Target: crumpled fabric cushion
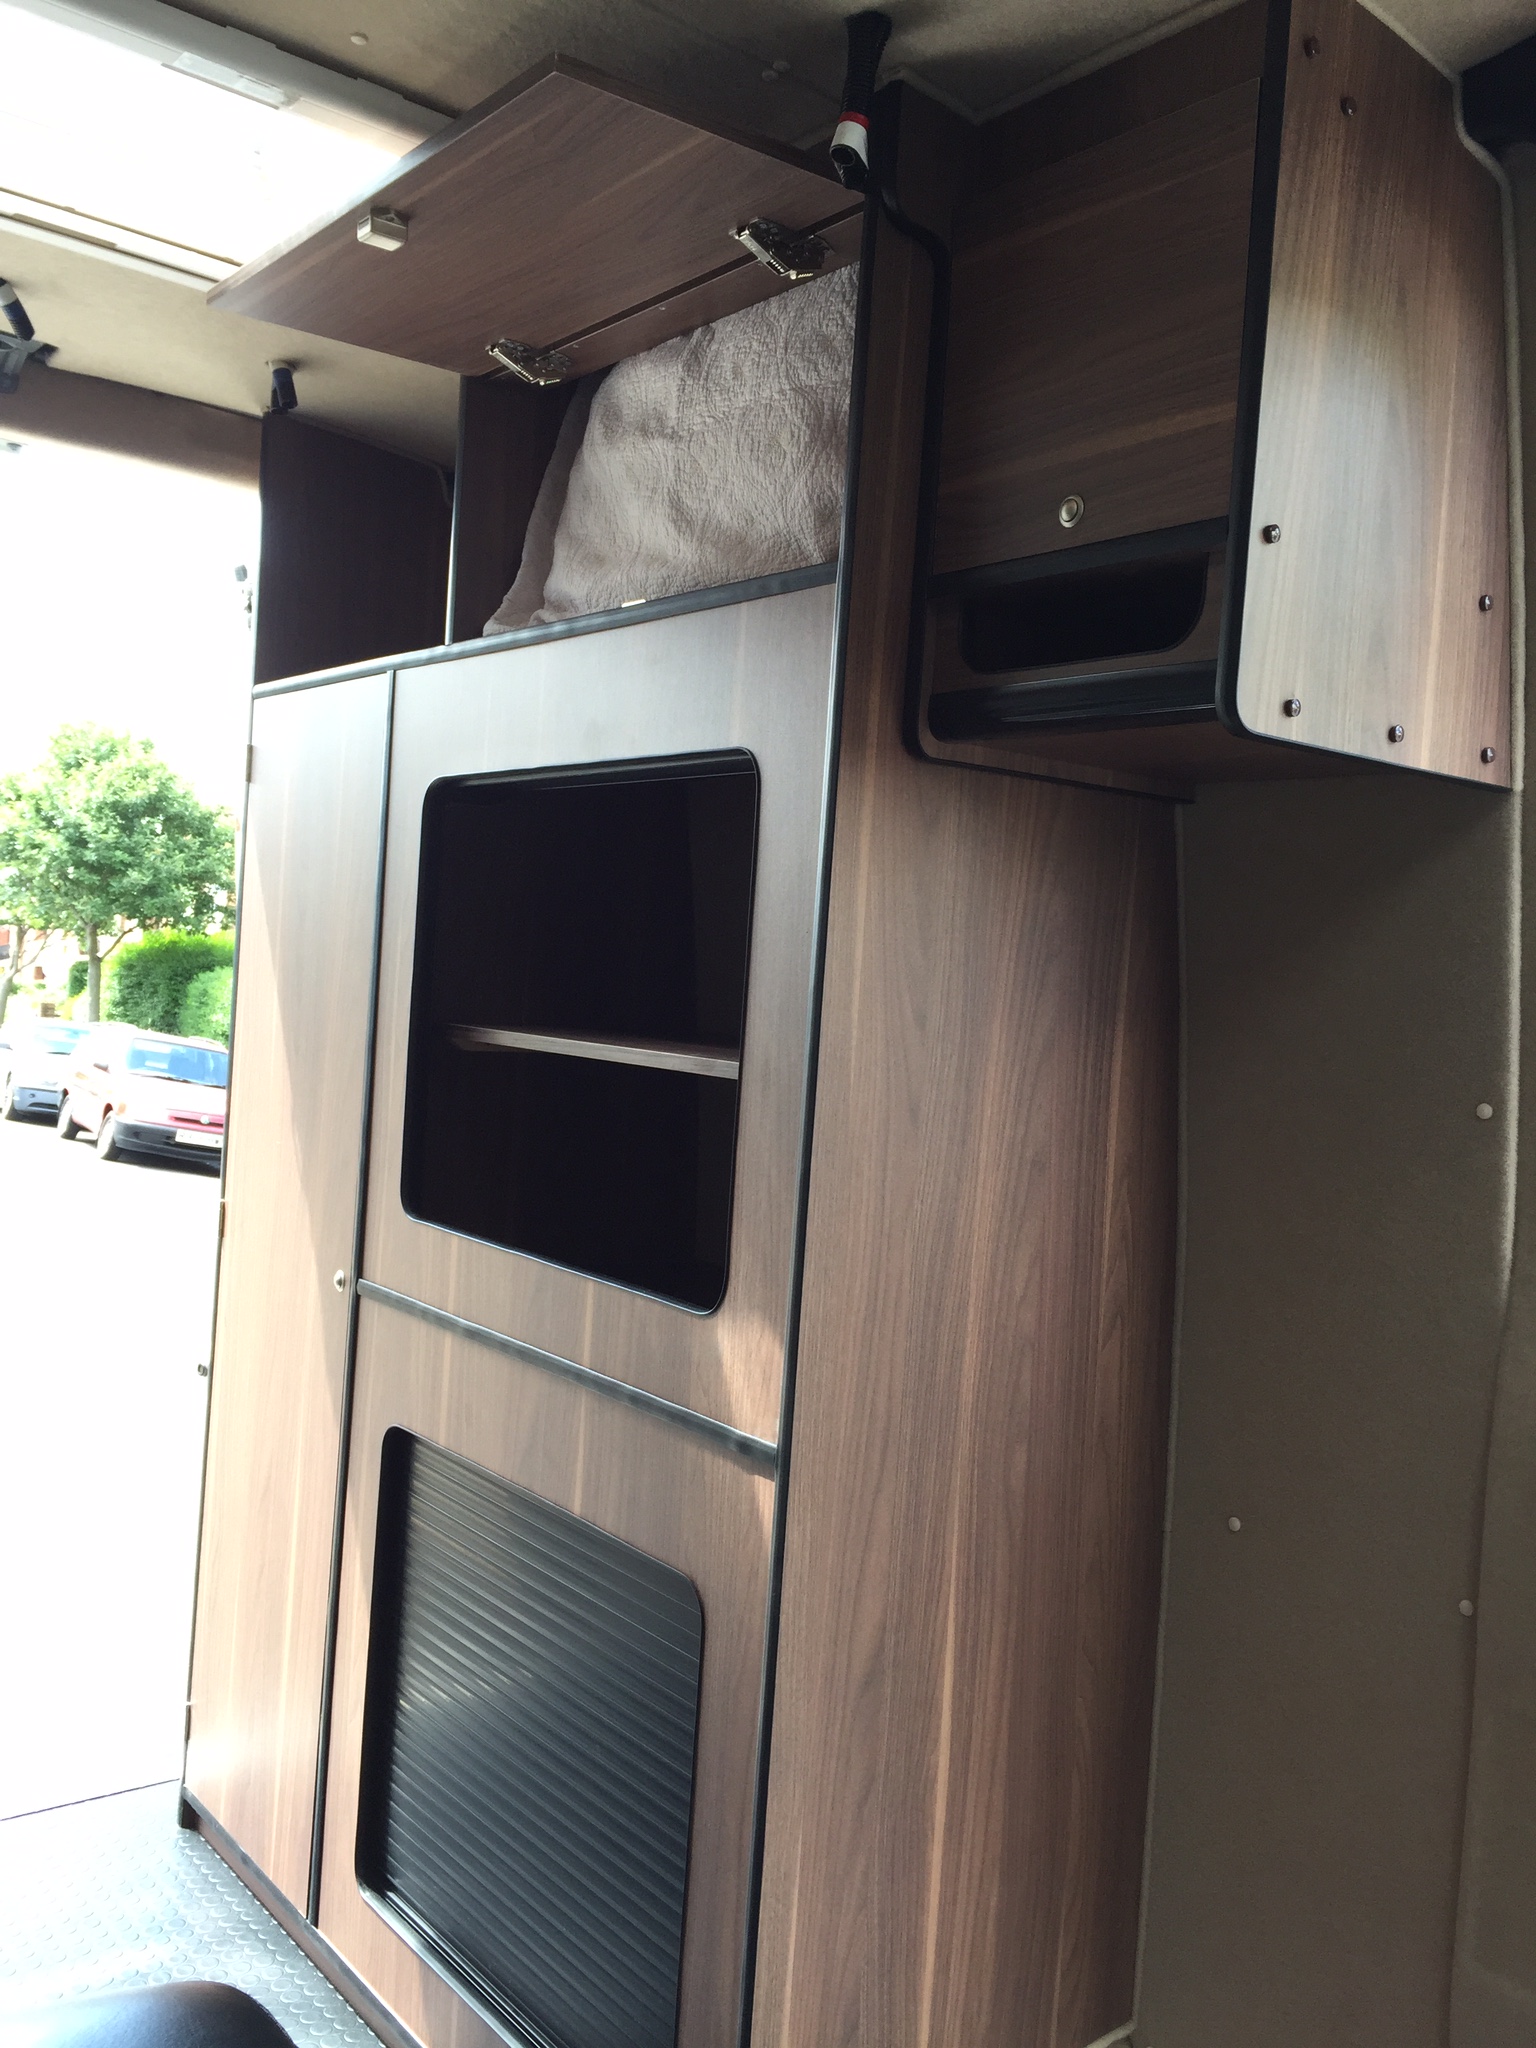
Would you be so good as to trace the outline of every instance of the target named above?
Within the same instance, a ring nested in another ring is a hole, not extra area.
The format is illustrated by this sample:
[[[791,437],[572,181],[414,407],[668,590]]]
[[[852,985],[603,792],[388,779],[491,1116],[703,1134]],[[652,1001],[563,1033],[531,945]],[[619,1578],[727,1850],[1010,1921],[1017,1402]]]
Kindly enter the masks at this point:
[[[531,525],[524,572],[487,630],[537,624],[829,561],[837,554],[843,494],[857,271],[850,268],[791,290],[613,366],[594,391],[555,529],[541,605],[514,619],[511,599],[526,604],[541,538]],[[557,490],[558,448],[545,483]]]

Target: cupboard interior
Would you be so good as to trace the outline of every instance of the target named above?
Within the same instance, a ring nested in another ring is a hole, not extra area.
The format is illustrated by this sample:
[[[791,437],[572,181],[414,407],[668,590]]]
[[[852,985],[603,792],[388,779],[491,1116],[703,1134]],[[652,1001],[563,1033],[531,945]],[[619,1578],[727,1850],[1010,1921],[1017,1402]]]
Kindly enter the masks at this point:
[[[751,756],[734,752],[686,760],[436,783],[425,799],[405,1112],[402,1201],[412,1217],[708,1312],[720,1303],[726,1279],[759,781]]]

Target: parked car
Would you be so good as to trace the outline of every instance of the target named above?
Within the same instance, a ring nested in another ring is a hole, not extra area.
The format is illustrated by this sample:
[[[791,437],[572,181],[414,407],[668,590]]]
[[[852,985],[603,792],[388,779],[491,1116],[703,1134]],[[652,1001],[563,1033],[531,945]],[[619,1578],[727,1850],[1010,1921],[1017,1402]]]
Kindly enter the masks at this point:
[[[58,1113],[57,1130],[67,1140],[83,1132],[94,1137],[98,1156],[108,1161],[131,1155],[203,1156],[215,1165],[223,1146],[228,1058],[225,1048],[214,1040],[184,1038],[110,1025],[91,1030],[79,1046]]]
[[[33,1020],[0,1037],[0,1115],[10,1121],[35,1111],[58,1112],[78,1045],[87,1034],[87,1028],[61,1020]]]

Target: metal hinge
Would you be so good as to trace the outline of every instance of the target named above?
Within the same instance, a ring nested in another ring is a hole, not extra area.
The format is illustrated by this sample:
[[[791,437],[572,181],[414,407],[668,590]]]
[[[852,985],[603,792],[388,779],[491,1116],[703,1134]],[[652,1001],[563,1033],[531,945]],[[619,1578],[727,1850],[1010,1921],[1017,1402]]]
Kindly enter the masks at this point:
[[[574,367],[571,357],[557,349],[540,350],[530,345],[508,339],[499,339],[488,346],[487,352],[496,362],[526,383],[540,387],[559,384],[568,377]]]
[[[227,1203],[225,1199],[221,1197],[218,1207],[218,1238],[221,1242],[225,1234]]]
[[[185,1706],[184,1725],[184,1744],[189,1742],[192,1728],[193,1704],[192,1700],[188,1699]]]
[[[255,751],[254,744],[248,743],[245,752],[245,764],[244,779],[247,784],[252,783],[254,774]]]
[[[790,229],[773,220],[757,218],[731,231],[732,237],[776,276],[791,281],[806,281],[821,272],[830,245],[818,235]]]

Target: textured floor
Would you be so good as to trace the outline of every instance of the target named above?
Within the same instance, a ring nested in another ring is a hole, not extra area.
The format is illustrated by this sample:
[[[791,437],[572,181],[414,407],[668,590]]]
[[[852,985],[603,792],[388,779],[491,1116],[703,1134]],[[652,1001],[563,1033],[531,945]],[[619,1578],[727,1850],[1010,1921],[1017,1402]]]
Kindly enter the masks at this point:
[[[376,2038],[201,1838],[177,1826],[177,1787],[163,1784],[0,1822],[0,2016],[106,1990],[200,1978],[227,1982],[249,1992],[275,2016],[299,2048],[380,2048]]]

